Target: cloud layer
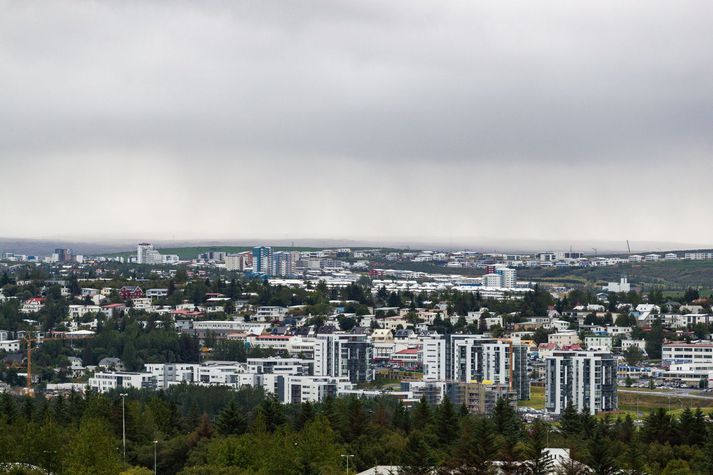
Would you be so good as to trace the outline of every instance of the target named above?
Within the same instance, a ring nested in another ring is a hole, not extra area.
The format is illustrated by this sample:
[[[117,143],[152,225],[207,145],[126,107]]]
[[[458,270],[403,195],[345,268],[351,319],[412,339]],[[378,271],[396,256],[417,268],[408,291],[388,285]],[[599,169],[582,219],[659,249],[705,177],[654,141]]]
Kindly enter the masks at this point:
[[[242,238],[255,236],[390,239],[473,242],[483,238],[534,239],[630,239],[712,243],[710,178],[713,174],[713,50],[708,45],[713,24],[713,4],[705,1],[496,2],[326,1],[89,2],[0,2],[0,198],[4,204],[0,236],[137,236]]]

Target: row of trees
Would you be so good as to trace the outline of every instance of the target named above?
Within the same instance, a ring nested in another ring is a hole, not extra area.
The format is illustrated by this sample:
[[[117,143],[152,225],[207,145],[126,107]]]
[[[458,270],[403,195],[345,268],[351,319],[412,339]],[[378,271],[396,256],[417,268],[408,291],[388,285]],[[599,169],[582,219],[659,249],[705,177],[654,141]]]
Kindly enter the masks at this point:
[[[0,396],[0,463],[28,463],[59,474],[94,474],[143,473],[153,466],[154,440],[159,473],[192,475],[215,474],[295,474],[342,473],[345,454],[353,454],[352,466],[360,470],[376,465],[398,465],[402,474],[427,474],[435,467],[442,473],[489,474],[497,463],[507,473],[544,474],[554,465],[544,448],[569,447],[574,461],[561,467],[562,473],[582,473],[584,463],[596,474],[612,474],[622,470],[634,474],[676,474],[713,473],[713,435],[710,418],[699,411],[684,410],[678,418],[661,409],[652,412],[639,428],[630,417],[596,418],[567,407],[558,425],[538,420],[525,424],[505,400],[499,401],[492,416],[472,416],[462,407],[454,407],[447,398],[436,407],[421,401],[408,410],[396,399],[385,397],[368,400],[353,398],[326,399],[323,403],[282,405],[259,390],[180,386],[164,392],[131,392],[126,400],[127,459],[122,456],[122,406],[119,394],[56,397],[51,400]]]

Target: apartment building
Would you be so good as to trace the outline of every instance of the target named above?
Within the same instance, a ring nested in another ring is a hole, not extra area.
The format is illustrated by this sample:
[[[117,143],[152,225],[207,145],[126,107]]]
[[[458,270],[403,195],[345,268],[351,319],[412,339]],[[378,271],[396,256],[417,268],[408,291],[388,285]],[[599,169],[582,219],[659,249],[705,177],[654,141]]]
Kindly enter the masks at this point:
[[[315,337],[314,344],[314,376],[346,377],[355,384],[373,380],[374,376],[373,361],[373,351],[371,343],[365,334],[320,334]]]
[[[466,382],[486,382],[505,385],[516,392],[518,399],[529,399],[530,395],[529,374],[527,370],[527,346],[513,343],[509,340],[500,340],[479,335],[450,335],[446,337],[430,337],[423,340],[423,354],[424,380],[444,380]]]
[[[545,406],[547,411],[560,415],[570,402],[578,412],[588,410],[592,415],[604,411],[612,411],[617,409],[617,367],[615,358],[609,353],[592,351],[555,351],[550,357],[546,358],[546,373]]]
[[[152,373],[146,372],[100,372],[89,378],[88,387],[94,391],[102,393],[124,388],[129,389],[156,389],[156,378]]]

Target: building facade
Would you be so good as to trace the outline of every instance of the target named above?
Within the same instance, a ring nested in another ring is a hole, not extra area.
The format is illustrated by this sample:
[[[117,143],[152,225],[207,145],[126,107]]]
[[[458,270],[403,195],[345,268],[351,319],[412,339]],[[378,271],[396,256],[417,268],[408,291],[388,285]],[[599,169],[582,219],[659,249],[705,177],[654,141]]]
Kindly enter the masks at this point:
[[[586,410],[593,414],[605,411],[612,411],[617,409],[617,366],[615,358],[610,353],[593,351],[555,351],[550,357],[546,358],[546,370],[545,387],[546,410],[555,414],[561,414],[570,402],[579,413]]]

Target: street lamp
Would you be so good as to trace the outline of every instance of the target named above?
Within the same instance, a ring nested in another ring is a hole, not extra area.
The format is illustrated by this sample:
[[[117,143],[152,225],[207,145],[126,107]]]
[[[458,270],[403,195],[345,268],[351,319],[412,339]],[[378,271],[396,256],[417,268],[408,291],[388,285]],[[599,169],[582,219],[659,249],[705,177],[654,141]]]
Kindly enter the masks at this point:
[[[121,393],[120,395],[122,399],[122,431],[123,453],[123,458],[124,464],[126,461],[126,436],[125,413],[125,397],[128,395],[125,393]]]
[[[349,475],[349,459],[355,456],[352,454],[343,454],[339,456],[343,457],[341,458],[346,458],[346,474]]]
[[[153,441],[154,445],[154,475],[157,475],[157,447],[158,441],[156,440]]]

